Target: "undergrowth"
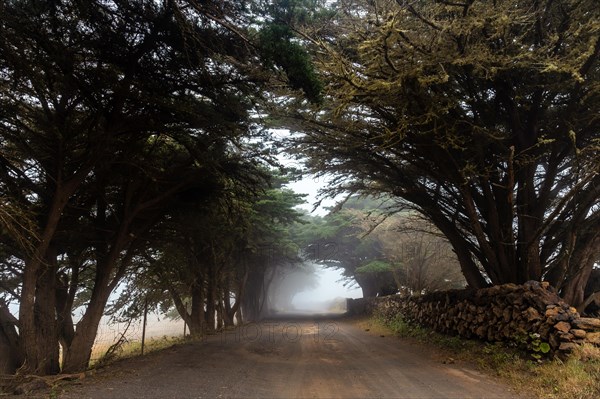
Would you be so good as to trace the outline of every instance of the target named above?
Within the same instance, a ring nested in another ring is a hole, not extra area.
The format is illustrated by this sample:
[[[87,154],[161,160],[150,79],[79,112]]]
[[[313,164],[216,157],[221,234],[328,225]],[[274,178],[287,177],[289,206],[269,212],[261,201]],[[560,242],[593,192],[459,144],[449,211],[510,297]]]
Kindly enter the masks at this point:
[[[551,398],[596,399],[600,397],[600,349],[591,345],[584,345],[574,352],[567,359],[551,358],[540,358],[530,351],[526,351],[507,343],[488,343],[446,335],[410,323],[399,317],[388,319],[374,317],[370,322],[372,326],[386,329],[399,337],[410,338],[432,347],[438,352],[457,360],[471,363],[490,374],[495,374],[512,386],[518,392],[526,397]]]
[[[124,341],[118,343],[118,345],[114,345],[103,351],[102,355],[94,359],[90,363],[90,368],[100,367],[119,359],[127,358],[141,355],[141,341]],[[164,336],[146,340],[144,348],[144,354],[146,354],[163,349],[167,348],[179,343],[184,342],[184,337],[173,337]]]

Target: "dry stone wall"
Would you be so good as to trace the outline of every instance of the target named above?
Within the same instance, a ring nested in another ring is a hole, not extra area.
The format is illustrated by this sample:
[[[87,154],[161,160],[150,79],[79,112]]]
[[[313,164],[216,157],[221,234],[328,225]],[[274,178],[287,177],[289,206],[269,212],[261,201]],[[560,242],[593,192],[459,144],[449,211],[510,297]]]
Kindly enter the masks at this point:
[[[576,309],[564,303],[548,283],[531,281],[523,285],[507,284],[478,290],[470,289],[435,292],[420,296],[402,296],[398,295],[364,299],[348,300],[348,314],[375,314],[389,321],[400,315],[406,320],[431,328],[439,332],[469,338],[477,338],[488,341],[515,341],[520,342],[534,334],[538,334],[541,341],[548,343],[554,352],[571,352],[577,345],[587,342],[600,346],[600,319],[580,317]]]

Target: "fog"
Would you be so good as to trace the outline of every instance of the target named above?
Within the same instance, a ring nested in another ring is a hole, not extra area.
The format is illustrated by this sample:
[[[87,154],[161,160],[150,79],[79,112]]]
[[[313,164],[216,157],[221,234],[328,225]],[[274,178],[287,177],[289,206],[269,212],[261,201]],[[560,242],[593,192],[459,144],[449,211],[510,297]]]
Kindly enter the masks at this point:
[[[273,307],[277,312],[284,313],[342,313],[346,310],[345,298],[357,298],[362,297],[362,292],[357,285],[344,280],[341,271],[320,266],[316,264],[307,264],[305,271],[310,273],[310,277],[305,273],[288,273],[282,279],[277,290],[279,294],[273,295],[274,302]],[[282,290],[287,291],[288,295],[283,295]]]
[[[336,313],[345,311],[345,298],[362,298],[362,292],[356,283],[345,280],[340,270],[326,268],[313,263],[316,284],[309,288],[305,288],[294,294],[291,300],[291,308],[284,310],[299,313]],[[287,187],[298,193],[306,195],[306,203],[297,207],[315,215],[324,216],[328,213],[328,208],[333,207],[340,198],[319,198],[319,190],[326,186],[328,182],[328,177],[316,177],[311,174],[306,174],[302,179],[289,183]],[[280,155],[280,161],[288,166],[302,168],[301,163],[289,159],[284,155]],[[281,131],[280,134],[283,138],[288,136],[288,131]],[[320,199],[320,206],[314,208],[315,203]]]

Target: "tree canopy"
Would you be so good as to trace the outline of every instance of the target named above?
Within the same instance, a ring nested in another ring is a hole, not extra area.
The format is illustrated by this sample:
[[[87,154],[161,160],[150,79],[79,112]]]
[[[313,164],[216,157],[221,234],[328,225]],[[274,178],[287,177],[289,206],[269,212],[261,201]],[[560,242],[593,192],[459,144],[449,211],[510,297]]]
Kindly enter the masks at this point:
[[[451,246],[469,286],[549,280],[572,306],[584,303],[584,289],[600,252],[600,11],[595,0],[336,0],[221,1],[89,0],[2,0],[0,26],[0,354],[0,372],[45,374],[80,371],[87,368],[97,329],[112,293],[127,280],[133,310],[143,300],[173,304],[195,334],[233,323],[234,316],[255,320],[263,316],[273,296],[291,302],[290,291],[280,292],[283,274],[310,271],[290,268],[304,257],[344,269],[345,275],[357,280],[368,297],[404,290],[415,292],[462,284],[457,278],[442,278],[443,267],[430,249]],[[333,177],[326,193],[351,197],[343,210],[299,225],[301,196],[284,188],[287,172],[279,163],[267,126],[293,129],[286,145],[314,173]],[[391,212],[403,211],[376,228],[367,222],[370,206],[353,202],[355,193],[391,198]],[[312,244],[304,254],[298,250],[299,242]],[[74,321],[75,308],[83,309],[82,317]],[[429,221],[414,219],[415,211]]]
[[[0,1],[0,149],[1,247],[3,252],[0,305],[0,345],[11,346],[12,371],[24,363],[23,372],[44,374],[59,372],[59,341],[63,349],[62,371],[79,371],[87,366],[96,331],[109,297],[145,249],[154,227],[173,216],[173,209],[187,202],[201,203],[235,186],[258,191],[263,190],[269,178],[263,167],[273,159],[255,138],[263,134],[254,118],[268,83],[256,45],[251,44],[247,36],[251,10],[240,2],[152,1]],[[74,304],[85,304],[85,313],[76,325],[71,316]],[[19,304],[18,321],[8,312],[7,303],[13,301]]]
[[[600,242],[600,156],[599,10],[594,0],[527,1],[513,0],[451,2],[443,1],[355,1],[337,1],[335,15],[326,21],[296,26],[313,49],[315,62],[326,93],[322,108],[295,108],[289,122],[299,133],[293,141],[293,151],[301,157],[309,157],[308,165],[314,172],[337,175],[328,191],[334,194],[348,192],[386,193],[426,216],[448,239],[458,257],[467,282],[472,287],[546,279],[559,289],[563,298],[575,306],[582,301],[585,284],[598,257]]]
[[[340,269],[349,282],[356,282],[361,287],[364,297],[388,295],[399,292],[418,295],[430,291],[463,287],[464,283],[456,257],[449,249],[449,244],[435,227],[413,213],[403,212],[388,215],[384,201],[353,196],[346,201],[343,207],[323,217],[306,217],[307,223],[296,227],[298,240],[302,247],[304,256],[327,267]]]

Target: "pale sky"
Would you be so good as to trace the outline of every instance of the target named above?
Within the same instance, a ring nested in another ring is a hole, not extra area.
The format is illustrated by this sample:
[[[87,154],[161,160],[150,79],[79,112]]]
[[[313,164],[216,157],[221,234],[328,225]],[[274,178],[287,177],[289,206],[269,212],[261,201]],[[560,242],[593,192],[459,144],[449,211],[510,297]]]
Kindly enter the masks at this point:
[[[339,297],[344,298],[358,298],[362,297],[362,291],[356,284],[343,287],[342,275],[340,270],[317,266],[317,274],[319,278],[319,284],[316,288],[301,292],[295,295],[292,302],[298,309],[312,309],[317,308],[320,303],[334,299]]]
[[[362,297],[362,292],[356,283],[351,283],[345,288],[343,284],[341,271],[329,268],[325,268],[317,266],[319,281],[318,287],[298,294],[293,298],[293,303],[297,308],[314,309],[320,303],[340,297],[345,298],[358,298]],[[295,192],[301,194],[307,194],[306,203],[298,207],[311,212],[317,199],[319,189],[324,188],[327,184],[327,178],[306,174],[303,179],[286,185]],[[328,212],[323,208],[335,206],[336,200],[327,198],[322,201],[321,206],[316,209],[312,214],[314,215],[325,216]],[[286,166],[302,169],[302,165],[300,162],[290,159],[283,153],[278,156],[279,161]],[[275,130],[272,132],[281,137],[287,137],[290,133],[286,130]]]
[[[307,197],[305,197],[306,203],[298,207],[311,212],[317,199],[318,191],[321,188],[325,187],[327,184],[327,179],[322,177],[317,177],[307,173],[301,180],[288,184],[287,187],[300,194],[307,194]],[[287,167],[293,167],[299,169],[303,169],[302,163],[289,157],[284,153],[279,153],[277,156],[278,161],[283,165]],[[323,207],[330,207],[334,206],[336,201],[332,199],[326,199],[322,201],[322,205],[314,211],[313,215],[325,216],[327,213]],[[271,129],[271,132],[280,139],[284,139],[289,138],[289,131],[286,129]]]
[[[317,199],[318,191],[324,184],[311,175],[308,175],[301,180],[288,184],[287,187],[300,194],[305,194],[309,195],[305,199],[306,203],[298,207],[311,212]],[[332,199],[326,199],[322,201],[321,206],[314,211],[313,215],[325,216],[328,212],[323,208],[334,206],[336,201]]]

